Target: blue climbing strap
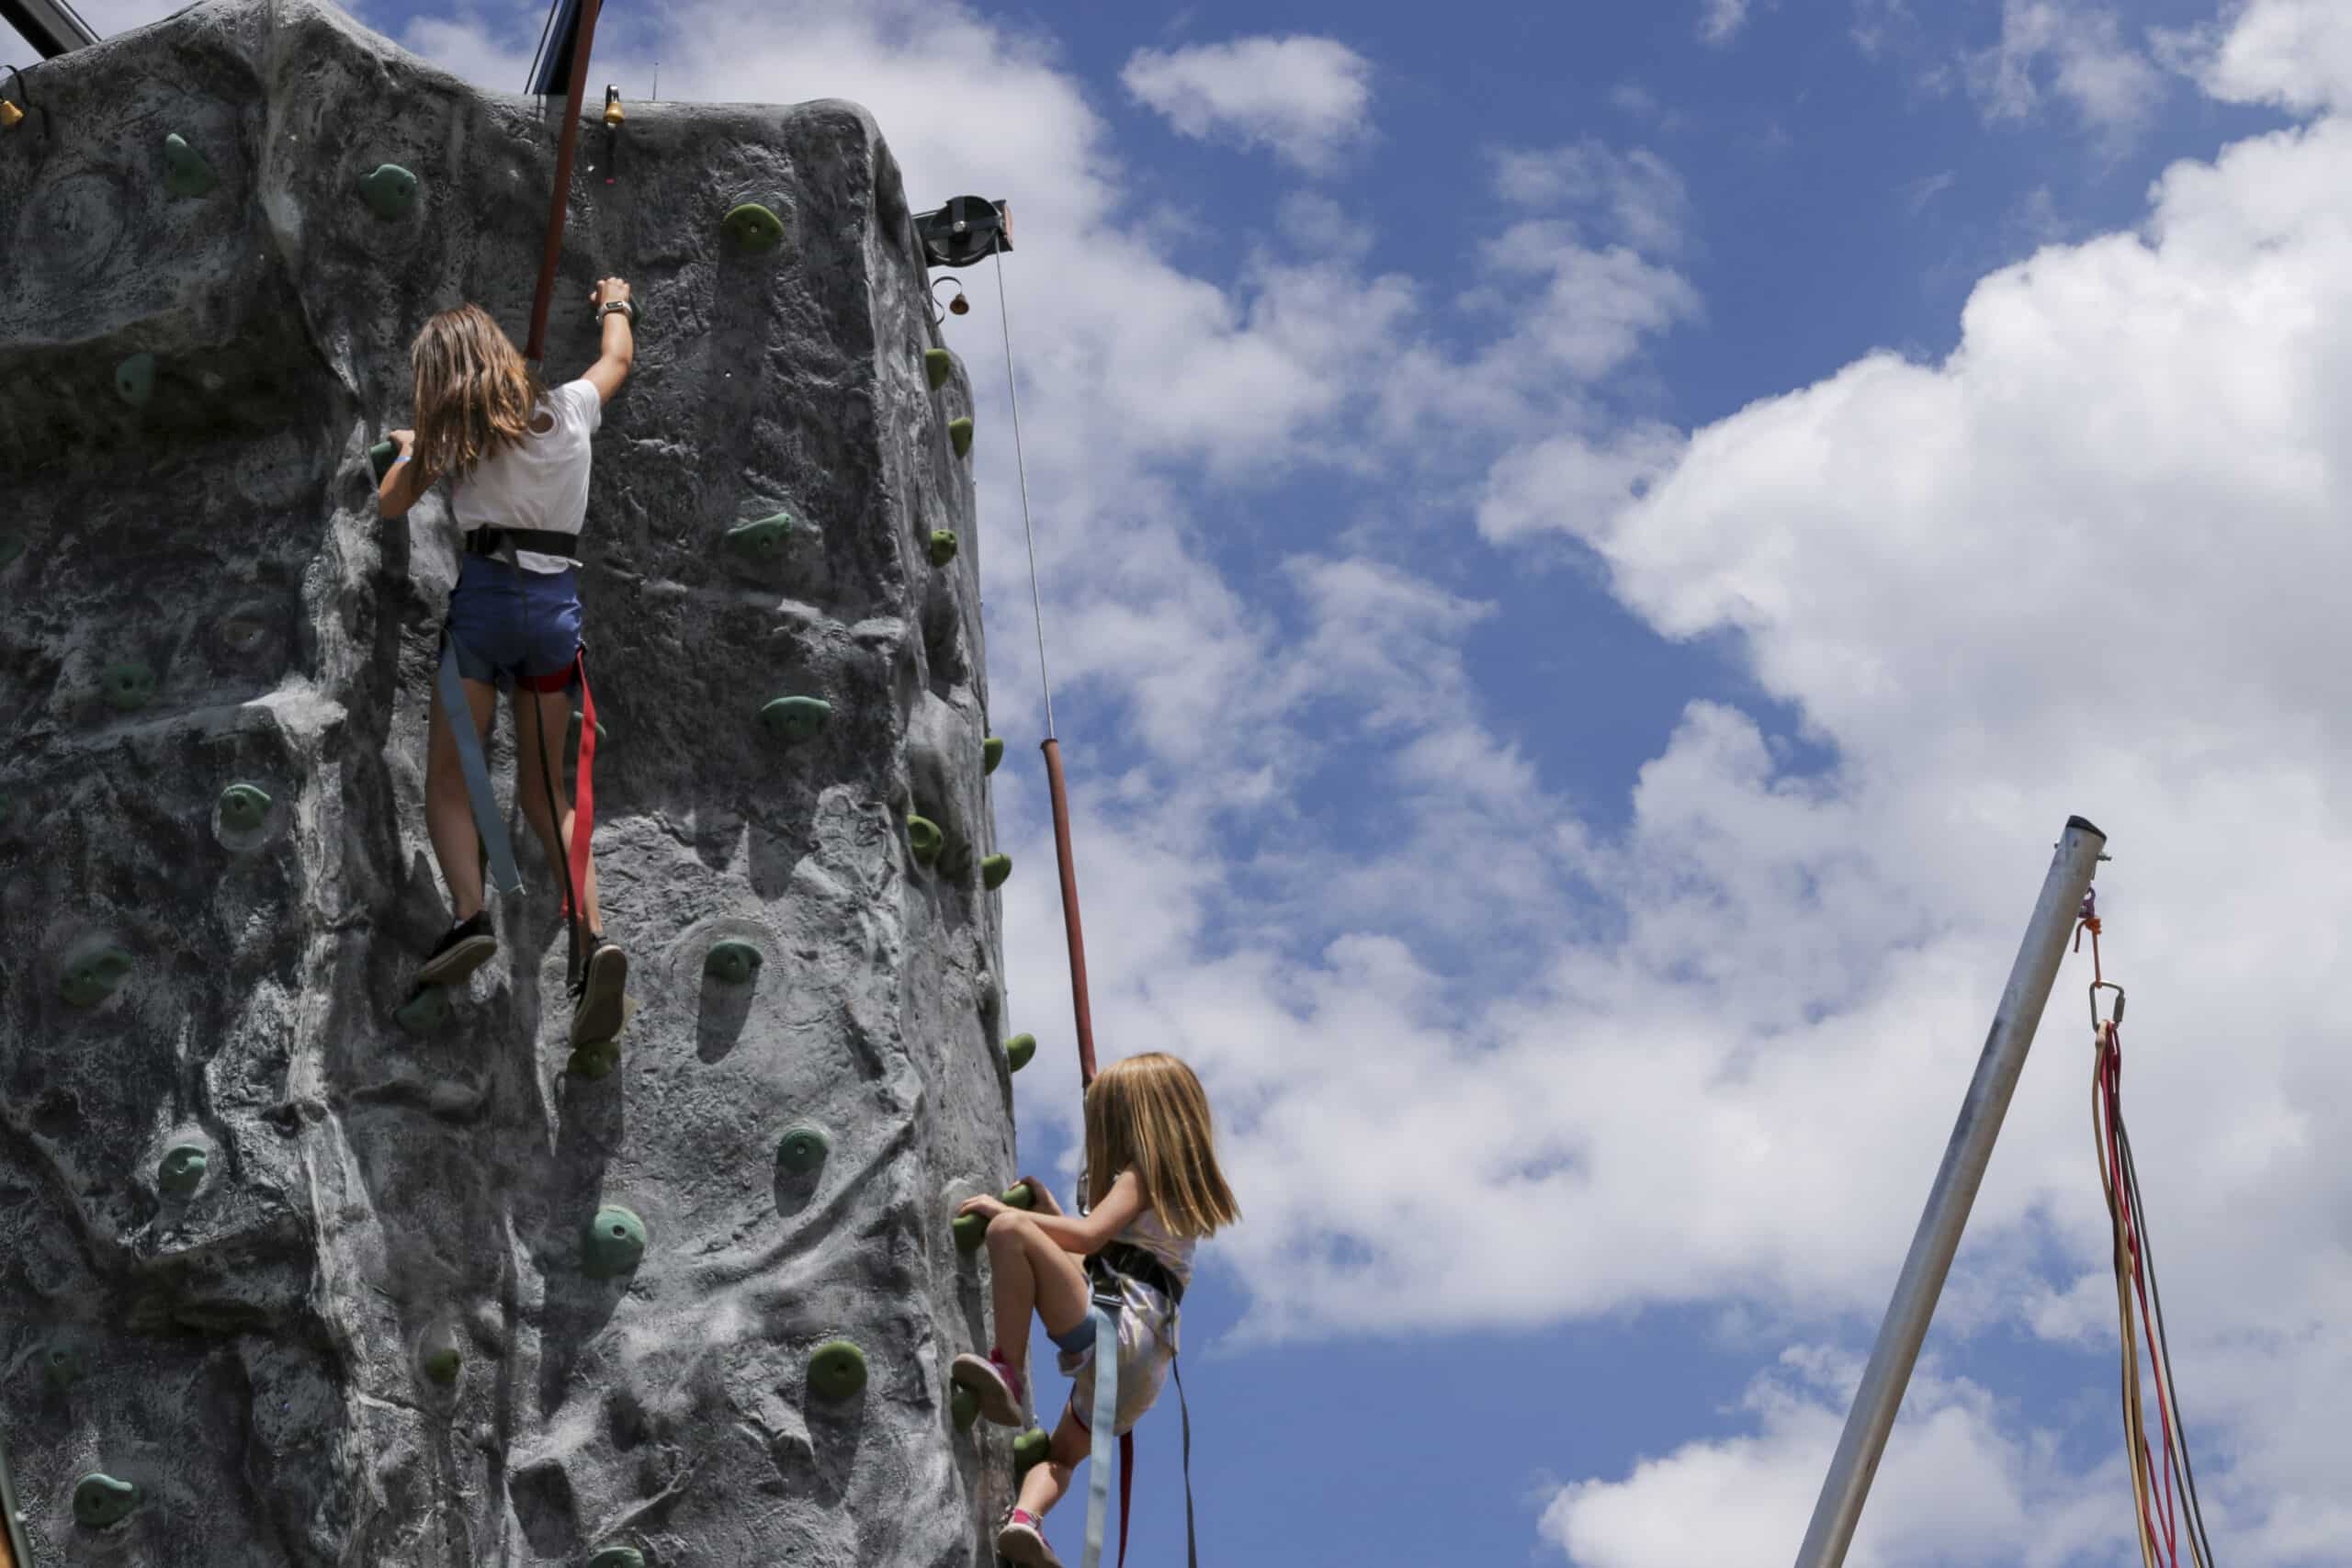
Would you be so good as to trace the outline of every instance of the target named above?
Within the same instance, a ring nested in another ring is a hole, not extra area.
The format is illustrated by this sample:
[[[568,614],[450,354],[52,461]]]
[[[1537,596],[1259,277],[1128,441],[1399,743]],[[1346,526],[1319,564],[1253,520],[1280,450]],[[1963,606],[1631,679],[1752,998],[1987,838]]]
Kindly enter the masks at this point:
[[[1100,1568],[1109,1506],[1109,1492],[1117,1408],[1118,1325],[1123,1301],[1115,1275],[1100,1281],[1093,1289],[1090,1311],[1094,1325],[1093,1379],[1094,1384],[1093,1412],[1091,1423],[1091,1460],[1083,1568]]]
[[[520,893],[522,883],[503,820],[499,813],[471,712],[458,673],[456,637],[445,629],[438,681],[440,697],[452,731],[473,815],[488,861],[493,886],[503,894]]]

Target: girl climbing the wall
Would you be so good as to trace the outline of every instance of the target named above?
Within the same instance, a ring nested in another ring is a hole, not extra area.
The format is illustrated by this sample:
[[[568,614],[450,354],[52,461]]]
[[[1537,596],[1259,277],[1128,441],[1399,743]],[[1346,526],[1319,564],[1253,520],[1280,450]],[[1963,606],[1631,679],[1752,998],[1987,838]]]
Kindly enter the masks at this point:
[[[1156,1400],[1178,1350],[1177,1314],[1198,1241],[1238,1222],[1239,1211],[1216,1160],[1210,1109],[1201,1084],[1182,1060],[1154,1052],[1120,1060],[1100,1071],[1085,1093],[1081,1217],[1066,1217],[1041,1182],[1026,1179],[1036,1208],[1025,1213],[988,1195],[967,1200],[958,1213],[987,1214],[996,1342],[987,1357],[957,1356],[951,1379],[977,1394],[981,1413],[997,1425],[1023,1426],[1029,1314],[1035,1311],[1058,1350],[1058,1370],[1077,1380],[1052,1437],[1048,1457],[1030,1470],[995,1545],[1000,1556],[1018,1563],[1059,1568],[1041,1526],[1090,1449],[1095,1352],[1088,1274],[1114,1277],[1123,1305],[1118,1316],[1114,1433],[1126,1434]]]
[[[633,364],[633,310],[628,283],[616,276],[600,281],[590,300],[601,321],[601,355],[580,378],[549,389],[486,311],[471,303],[436,314],[423,326],[412,348],[415,429],[390,433],[398,450],[379,488],[379,515],[400,518],[439,479],[450,480],[450,510],[465,535],[461,571],[450,602],[447,633],[474,735],[487,739],[501,687],[512,692],[519,762],[515,793],[550,862],[574,874],[579,962],[571,979],[573,1045],[611,1040],[621,1031],[627,956],[603,931],[593,857],[570,857],[575,816],[558,760],[571,714],[570,691],[582,647],[577,550],[588,502],[592,437]],[[425,798],[428,834],[450,896],[456,922],[421,964],[418,986],[460,984],[498,950],[484,905],[483,854],[458,742],[439,686],[431,711]]]

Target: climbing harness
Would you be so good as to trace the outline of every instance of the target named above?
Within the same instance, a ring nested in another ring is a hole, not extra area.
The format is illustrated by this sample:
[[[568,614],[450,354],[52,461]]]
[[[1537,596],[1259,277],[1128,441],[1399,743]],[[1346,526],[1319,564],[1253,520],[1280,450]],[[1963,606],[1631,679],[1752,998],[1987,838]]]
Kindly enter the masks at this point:
[[[1092,1464],[1083,1568],[1098,1568],[1103,1542],[1112,1428],[1115,1426],[1118,1315],[1124,1304],[1124,1281],[1130,1279],[1161,1292],[1174,1312],[1180,1312],[1185,1287],[1152,1253],[1131,1244],[1113,1240],[1086,1261],[1091,1285],[1091,1314],[1095,1323],[1095,1416],[1089,1426]],[[1178,1355],[1170,1355],[1170,1371],[1177,1385],[1182,1426],[1182,1467],[1187,1514],[1188,1566],[1197,1568],[1193,1505],[1189,1478],[1190,1426]],[[1132,1429],[1118,1436],[1120,1519],[1118,1563],[1124,1568],[1131,1516],[1134,1435]]]
[[[2094,1039],[2093,1124],[2103,1190],[2111,1220],[2120,1336],[2123,1420],[2135,1502],[2135,1519],[2144,1568],[2179,1568],[2180,1521],[2185,1517],[2190,1562],[2199,1568],[2214,1568],[2214,1558],[2201,1512],[2168,1349],[2152,1246],[2120,1100],[2120,1022],[2126,1008],[2124,987],[2104,978],[2099,948],[2101,927],[2094,892],[2086,892],[2075,937],[2076,952],[2086,932],[2091,940],[2095,973],[2088,995]],[[2144,1423],[2139,1344],[2143,1337],[2148,1347],[2148,1380],[2155,1388],[2159,1419],[2156,1443],[2152,1443]],[[2101,1017],[2099,992],[2113,992],[2111,1011]]]

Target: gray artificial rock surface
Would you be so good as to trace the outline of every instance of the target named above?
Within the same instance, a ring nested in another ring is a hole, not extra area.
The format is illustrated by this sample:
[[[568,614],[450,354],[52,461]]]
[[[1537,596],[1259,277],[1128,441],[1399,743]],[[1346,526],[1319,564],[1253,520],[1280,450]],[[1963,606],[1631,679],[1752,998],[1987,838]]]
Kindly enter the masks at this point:
[[[595,844],[609,931],[631,951],[637,1011],[610,1077],[570,1072],[557,876],[507,799],[527,895],[492,901],[503,951],[421,1037],[395,1023],[417,961],[449,919],[420,815],[427,694],[457,555],[443,500],[379,524],[366,449],[410,416],[407,345],[426,314],[471,298],[523,342],[543,239],[561,103],[476,91],[311,0],[221,0],[29,72],[37,114],[0,146],[0,1427],[38,1564],[572,1564],[625,1546],[657,1566],[978,1564],[1011,1478],[1009,1433],[951,1423],[947,1362],[984,1339],[983,1265],[952,1245],[953,1202],[1013,1177],[996,903],[978,885],[990,841],[973,491],[946,424],[971,410],[961,367],[932,389],[922,351],[939,344],[899,173],[869,117],[841,101],[774,107],[630,103],[614,150],[588,106],[548,346],[549,373],[576,376],[596,351],[585,299],[598,276],[628,276],[642,310],[635,372],[598,434],[582,595],[599,720]],[[798,694],[832,705],[821,734],[787,745],[759,722],[767,701]],[[782,218],[782,243],[760,253],[726,238],[721,219],[748,197]],[[591,1220],[609,1205],[642,1219],[642,1258],[590,1247]],[[729,529],[785,510],[801,525],[769,554],[730,548]],[[903,829],[910,810],[942,826],[948,852],[920,867]],[[503,706],[492,766],[510,797],[514,737]],[[936,527],[962,542],[944,569],[927,558]]]

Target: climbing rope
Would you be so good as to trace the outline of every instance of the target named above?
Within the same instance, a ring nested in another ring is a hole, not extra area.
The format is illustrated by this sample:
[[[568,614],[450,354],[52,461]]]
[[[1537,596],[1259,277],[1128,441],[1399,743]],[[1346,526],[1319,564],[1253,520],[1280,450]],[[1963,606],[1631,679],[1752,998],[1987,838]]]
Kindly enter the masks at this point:
[[[1000,321],[1003,341],[1016,455],[1033,596],[1033,615],[1036,632],[1047,740],[1056,739],[1049,682],[1046,669],[1041,600],[1023,452],[1001,257],[1001,236],[991,236],[991,248],[1000,296]]]
[[[991,234],[989,253],[995,260],[1000,299],[1000,320],[1004,349],[1032,592],[1046,734],[1041,747],[1046,760],[1072,983],[1073,1007],[1083,1088],[1091,1083],[1096,1071],[1083,946],[1065,782],[1051,705],[1050,682],[1046,659],[1041,593],[1022,437],[1007,299],[1001,262],[1002,232]]]
[[[2121,1403],[2143,1568],[2177,1568],[2184,1518],[2190,1562],[2199,1568],[2213,1568],[2215,1561],[2204,1524],[2170,1359],[2153,1253],[2139,1182],[2120,1103],[2120,1021],[2126,1007],[2124,988],[2104,978],[2099,945],[2101,925],[2093,891],[2084,898],[2075,941],[2077,953],[2086,931],[2091,938],[2095,974],[2088,992],[2094,1036],[2093,1129],[2112,1231],[2121,1353]],[[2148,1348],[2148,1378],[2155,1390],[2158,1419],[2154,1441],[2146,1428],[2139,1347],[2143,1338]],[[2103,1018],[2098,1005],[2102,989],[2114,992],[2112,1010]]]

